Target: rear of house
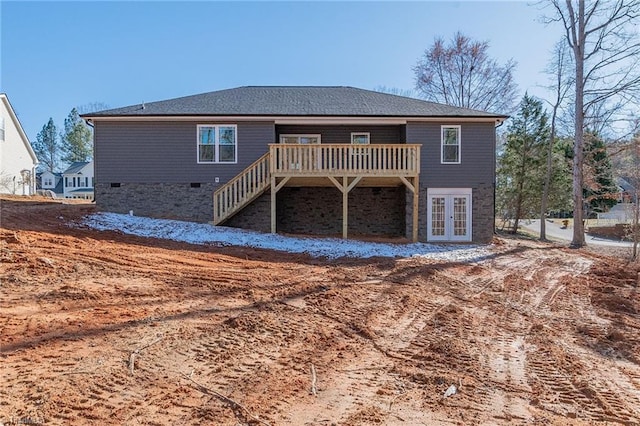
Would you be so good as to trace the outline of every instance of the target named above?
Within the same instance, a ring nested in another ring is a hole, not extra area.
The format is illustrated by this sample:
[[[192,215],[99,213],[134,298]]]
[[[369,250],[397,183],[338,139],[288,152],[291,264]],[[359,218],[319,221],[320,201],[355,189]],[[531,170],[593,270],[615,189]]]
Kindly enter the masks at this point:
[[[65,198],[91,200],[94,198],[94,169],[92,161],[80,161],[78,162],[73,162],[62,174],[62,187],[63,191],[62,196]]]
[[[349,87],[244,87],[99,112],[83,116],[94,125],[95,199],[100,210],[159,217],[203,221],[261,231],[321,235],[404,237],[422,241],[490,241],[494,226],[495,126],[507,117]]]

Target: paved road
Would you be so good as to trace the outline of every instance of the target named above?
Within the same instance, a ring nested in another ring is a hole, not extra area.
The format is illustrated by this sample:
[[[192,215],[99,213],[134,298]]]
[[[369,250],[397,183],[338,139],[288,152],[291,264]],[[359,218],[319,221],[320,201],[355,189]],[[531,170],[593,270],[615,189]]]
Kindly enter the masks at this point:
[[[547,238],[557,240],[567,241],[570,242],[573,237],[573,229],[571,228],[565,229],[561,228],[561,219],[554,219],[554,222],[546,221],[546,232]],[[585,241],[590,245],[596,245],[622,247],[631,247],[632,243],[600,238],[585,234]],[[522,227],[539,235],[540,227],[540,220],[524,220],[520,222]]]

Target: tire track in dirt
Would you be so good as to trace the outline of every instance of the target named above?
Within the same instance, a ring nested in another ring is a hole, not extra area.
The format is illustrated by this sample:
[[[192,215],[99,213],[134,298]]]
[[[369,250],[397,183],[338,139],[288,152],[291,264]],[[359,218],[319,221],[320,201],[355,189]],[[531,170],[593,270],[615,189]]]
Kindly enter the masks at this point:
[[[558,264],[558,255],[551,250],[531,256],[524,252],[503,257],[499,256],[482,264],[476,277],[463,277],[470,289],[480,288],[473,298],[495,307],[492,313],[478,306],[477,310],[485,312],[483,316],[494,316],[494,321],[488,321],[480,334],[489,337],[483,340],[482,361],[488,374],[480,380],[491,384],[487,397],[487,403],[492,409],[494,419],[511,422],[524,420],[531,416],[528,406],[531,400],[536,401],[536,389],[531,386],[527,377],[530,366],[530,353],[536,347],[528,342],[528,335],[531,319],[539,316],[541,311],[545,311],[563,291],[562,278],[567,275],[574,275],[584,273],[590,265],[590,261],[573,261],[568,264]],[[507,327],[495,329],[495,319]],[[523,274],[513,275],[514,270],[521,270]]]
[[[640,424],[640,365],[638,361],[637,276],[610,269],[621,263],[591,254],[528,241],[497,241],[491,257],[472,265],[423,259],[324,261],[253,250],[202,247],[66,228],[57,207],[49,216],[38,206],[37,214],[14,214],[14,231],[0,230],[0,342],[13,345],[0,353],[0,380],[11,385],[0,387],[0,422],[26,418],[53,424],[252,424],[248,414],[190,381],[188,377],[243,404],[254,415],[272,424],[345,425],[381,424],[472,425],[551,424],[557,425]],[[162,334],[162,340],[137,354],[133,376],[128,366],[131,353]],[[310,393],[312,363],[317,373],[317,396]],[[442,396],[453,383],[458,388],[454,396]],[[587,271],[589,262],[596,262],[600,272]],[[32,230],[19,230],[27,216]]]

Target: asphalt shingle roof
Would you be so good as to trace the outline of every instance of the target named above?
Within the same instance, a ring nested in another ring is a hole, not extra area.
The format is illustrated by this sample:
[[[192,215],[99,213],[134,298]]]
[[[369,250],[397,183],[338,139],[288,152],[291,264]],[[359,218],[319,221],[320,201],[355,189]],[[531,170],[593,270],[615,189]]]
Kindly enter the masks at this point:
[[[73,174],[77,173],[83,169],[89,162],[74,162],[62,173],[65,174]]]
[[[382,117],[450,117],[507,118],[502,115],[430,102],[406,97],[349,87],[281,86],[246,86],[161,101],[139,104],[82,115],[85,118],[123,116],[178,116],[182,115],[197,116],[201,115],[224,116],[359,116]]]

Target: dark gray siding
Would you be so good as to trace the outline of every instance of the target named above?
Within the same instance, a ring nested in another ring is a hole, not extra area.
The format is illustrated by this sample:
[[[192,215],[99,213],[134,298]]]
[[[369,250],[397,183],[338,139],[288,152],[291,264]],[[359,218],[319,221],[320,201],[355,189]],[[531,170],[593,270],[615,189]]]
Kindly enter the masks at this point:
[[[277,142],[281,134],[321,134],[321,142],[326,144],[341,143],[351,143],[351,132],[370,132],[370,143],[375,144],[398,143],[404,143],[405,139],[405,127],[400,125],[382,126],[360,125],[356,126],[352,125],[324,125],[320,126],[306,125],[277,125],[276,130]]]
[[[407,143],[415,143],[422,144],[421,157],[419,218],[419,239],[426,242],[427,234],[427,188],[472,188],[472,238],[474,242],[487,243],[491,240],[494,229],[495,149],[495,125],[491,123],[461,123],[461,164],[441,164],[441,123],[408,123],[406,128],[407,136]],[[410,212],[407,206],[407,234],[410,234]]]
[[[275,142],[275,125],[271,122],[238,123],[237,164],[197,164],[197,124],[216,124],[210,121],[186,122],[104,122],[97,121],[95,125],[95,165],[96,181],[102,183],[199,183],[213,183],[218,176],[220,185],[226,182],[268,151],[268,144]]]
[[[421,153],[421,170],[420,181],[431,187],[473,187],[480,184],[490,184],[494,183],[495,167],[495,125],[491,123],[466,123],[461,125],[461,164],[441,164],[441,123],[407,123],[407,143],[422,144]]]

